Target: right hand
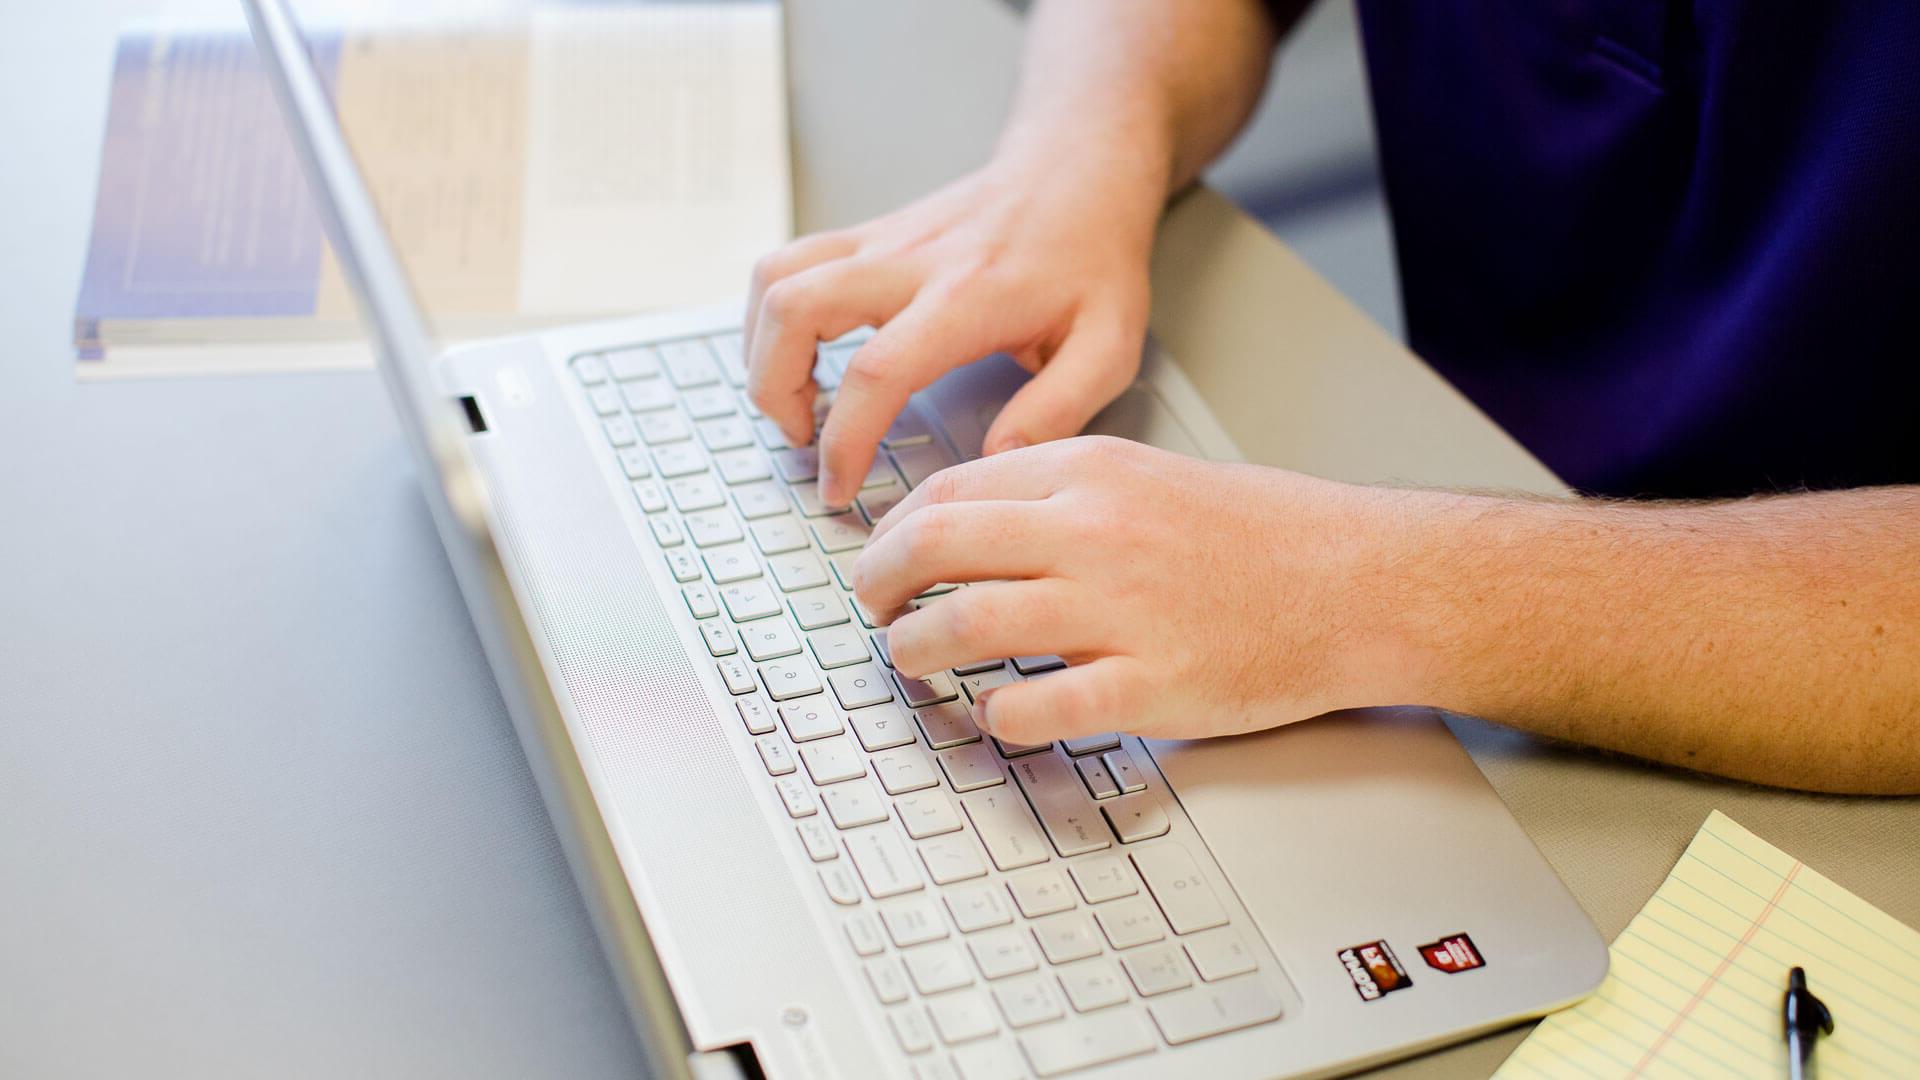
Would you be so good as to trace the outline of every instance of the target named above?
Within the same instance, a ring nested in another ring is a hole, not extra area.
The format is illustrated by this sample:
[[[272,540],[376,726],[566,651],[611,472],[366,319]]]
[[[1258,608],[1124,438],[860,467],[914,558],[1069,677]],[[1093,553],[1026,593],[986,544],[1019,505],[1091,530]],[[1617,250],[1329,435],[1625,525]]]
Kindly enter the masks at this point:
[[[1147,263],[1163,192],[1134,189],[1096,176],[1073,182],[1058,168],[996,162],[892,213],[857,226],[803,237],[762,258],[755,267],[745,323],[750,396],[796,447],[813,438],[816,346],[866,324],[879,328],[850,361],[820,437],[821,497],[829,506],[847,505],[872,462],[880,440],[913,393],[956,366],[1005,351],[1035,376],[1007,403],[984,438],[986,454],[1077,434],[1094,415],[1127,388],[1137,372],[1148,315]]]

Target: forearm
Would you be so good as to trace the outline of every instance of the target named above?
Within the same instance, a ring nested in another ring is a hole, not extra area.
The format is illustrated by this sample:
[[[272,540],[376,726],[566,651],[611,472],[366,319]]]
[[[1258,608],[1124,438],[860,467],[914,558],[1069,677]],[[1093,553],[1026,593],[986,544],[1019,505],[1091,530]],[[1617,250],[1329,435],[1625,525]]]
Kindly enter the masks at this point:
[[[1057,168],[1088,167],[1131,192],[1155,215],[1166,195],[1189,182],[1231,141],[1259,99],[1279,32],[1275,15],[1257,0],[1041,0],[1029,18],[1027,52],[1015,110],[1002,137],[997,156]]]
[[[1393,632],[1389,653],[1405,680],[1403,698],[1447,707],[1552,736],[1763,783],[1832,791],[1920,792],[1920,488],[1886,488],[1695,505],[1647,505],[1521,501],[1420,493],[1380,493],[1395,524],[1371,592]]]

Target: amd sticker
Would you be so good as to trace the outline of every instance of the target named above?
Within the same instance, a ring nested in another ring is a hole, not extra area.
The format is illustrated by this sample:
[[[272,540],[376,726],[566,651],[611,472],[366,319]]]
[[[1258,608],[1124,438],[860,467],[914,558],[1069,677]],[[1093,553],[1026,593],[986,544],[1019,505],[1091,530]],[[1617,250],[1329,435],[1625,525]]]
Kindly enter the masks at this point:
[[[1380,940],[1343,949],[1338,955],[1361,999],[1367,1002],[1376,1001],[1390,993],[1410,987],[1412,980],[1386,941]]]
[[[1418,946],[1427,966],[1451,974],[1480,968],[1485,965],[1484,958],[1467,934],[1459,933],[1432,943]]]

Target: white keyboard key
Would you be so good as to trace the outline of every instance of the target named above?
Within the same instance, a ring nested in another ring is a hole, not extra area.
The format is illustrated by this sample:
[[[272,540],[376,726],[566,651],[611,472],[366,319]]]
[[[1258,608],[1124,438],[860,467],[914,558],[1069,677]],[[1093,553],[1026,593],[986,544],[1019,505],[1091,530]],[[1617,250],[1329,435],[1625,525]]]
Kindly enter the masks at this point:
[[[931,428],[918,409],[910,403],[895,419],[882,439],[882,445],[890,449],[924,443],[932,438]]]
[[[1143,791],[1146,786],[1145,776],[1126,750],[1116,750],[1102,755],[1102,759],[1123,794]]]
[[[755,422],[756,432],[763,446],[770,450],[787,449],[790,445],[779,425],[770,419],[762,419]]]
[[[752,447],[754,443],[752,431],[747,421],[739,416],[725,416],[718,419],[707,419],[695,425],[695,429],[701,443],[710,451],[715,453]]]
[[[1010,789],[1002,787],[971,792],[961,797],[963,808],[987,849],[990,858],[998,869],[1005,871],[1046,861],[1050,857],[1051,849],[1037,827],[1024,801]]]
[[[860,486],[863,491],[879,490],[892,486],[899,486],[900,478],[885,454],[876,454]]]
[[[725,483],[735,485],[770,480],[772,473],[765,456],[756,450],[748,448],[713,453],[713,465]],[[782,509],[785,510],[785,500],[782,494]]]
[[[1034,971],[1039,965],[1030,934],[1020,928],[1010,927],[1005,929],[976,935],[968,941],[968,947],[984,978],[993,980]]]
[[[1106,856],[1094,859],[1074,861],[1068,868],[1081,893],[1091,905],[1135,895],[1139,892],[1137,877],[1124,860],[1117,856]]]
[[[611,386],[596,386],[588,392],[588,398],[596,413],[601,416],[608,416],[618,414],[621,408],[621,398],[619,392]]]
[[[1151,1052],[1158,1047],[1151,1026],[1130,1010],[1117,1010],[1079,1018],[1073,1023],[1052,1025],[1021,1034],[1019,1042],[1034,1072],[1042,1079]]]
[[[770,618],[747,623],[740,628],[740,635],[745,644],[749,656],[756,662],[764,662],[792,655],[800,651],[799,639],[785,619]]]
[[[925,1052],[933,1047],[933,1031],[923,1008],[918,1005],[889,1013],[889,1022],[903,1051],[911,1055]]]
[[[819,872],[823,884],[834,903],[844,906],[850,906],[858,904],[861,898],[859,885],[852,871],[844,863],[833,863],[825,866]]]
[[[1009,1027],[1019,1029],[1059,1018],[1064,1015],[1064,1009],[1050,980],[1040,977],[1029,977],[1009,981],[992,987],[992,993]]]
[[[821,789],[821,797],[836,827],[844,830],[885,820],[888,815],[888,805],[868,779],[855,779]]]
[[[1050,743],[1031,744],[1010,742],[996,737],[993,742],[1002,756],[1009,759],[1038,753],[1051,747]]]
[[[688,444],[657,447],[653,452],[656,473],[666,479],[695,475],[704,472],[707,466],[704,455],[696,448]]]
[[[775,781],[775,788],[791,818],[804,818],[812,816],[817,813],[817,806],[807,785],[796,776],[786,776]]]
[[[783,701],[818,693],[822,688],[817,675],[803,657],[761,665],[759,671],[769,696],[775,701]]]
[[[668,504],[664,489],[657,482],[649,480],[632,483],[632,490],[643,511],[647,513],[657,513],[666,509]]]
[[[650,454],[643,447],[629,446],[619,452],[618,458],[625,476],[630,480],[646,479],[652,476],[652,462]]]
[[[870,752],[874,752],[908,745],[915,741],[911,722],[908,715],[893,705],[885,704],[851,711],[848,716],[863,747]]]
[[[870,528],[856,514],[845,513],[812,521],[811,526],[820,549],[827,554],[834,554],[858,549],[864,546],[871,534]]]
[[[609,351],[605,356],[609,373],[616,379],[623,381],[650,378],[660,374],[660,365],[654,350],[646,346],[636,346]]]
[[[935,672],[923,680],[910,678],[896,672],[895,676],[903,698],[911,708],[917,709],[943,702],[953,701],[959,694],[951,677],[944,672]],[[976,730],[972,738],[979,738]],[[963,708],[961,715],[966,716]]]
[[[884,935],[877,918],[871,911],[860,911],[849,917],[844,924],[845,932],[856,954],[863,957],[870,957],[882,953],[886,948]]]
[[[722,386],[710,386],[685,391],[681,396],[681,403],[688,416],[696,421],[707,421],[732,415],[736,411],[732,393]],[[745,437],[750,441],[750,433]]]
[[[796,520],[789,515],[752,521],[749,525],[749,530],[761,552],[769,556],[806,548],[809,542],[805,531]]]
[[[843,590],[852,591],[856,586],[855,566],[862,550],[857,548],[831,554],[828,558],[835,576],[836,582]]]
[[[1007,883],[1012,896],[1021,913],[1031,919],[1054,913],[1072,909],[1076,904],[1073,892],[1057,867],[1042,867],[1009,877]]]
[[[787,505],[783,491],[771,482],[762,481],[733,488],[732,498],[741,517],[749,521],[785,514]]]
[[[743,535],[736,519],[724,510],[706,510],[686,514],[683,520],[684,527],[695,546],[702,548],[741,541]]]
[[[792,594],[789,598],[789,605],[802,630],[810,631],[831,625],[848,622],[847,609],[838,592],[828,586]]]
[[[1190,936],[1184,943],[1189,956],[1202,979],[1210,983],[1256,970],[1258,965],[1255,955],[1238,932],[1230,928],[1222,928]]]
[[[892,684],[877,665],[869,663],[832,671],[827,678],[843,708],[856,709],[893,700]]]
[[[866,523],[876,524],[900,502],[906,498],[909,490],[896,480],[883,486],[871,488],[862,491],[856,500],[857,507]]]
[[[1162,940],[1166,937],[1163,920],[1150,901],[1141,898],[1116,901],[1094,909],[1094,917],[1115,949],[1125,949]]]
[[[637,414],[637,428],[642,439],[651,447],[691,439],[691,430],[678,412],[665,410]]]
[[[813,700],[794,701],[779,706],[779,715],[793,742],[800,743],[838,735],[845,729],[841,715],[821,696]]]
[[[1122,955],[1122,965],[1141,996],[1150,997],[1190,987],[1194,983],[1183,951],[1175,947],[1156,946],[1132,950]]]
[[[642,414],[670,408],[676,400],[671,388],[658,381],[629,382],[621,387],[621,396],[628,409],[637,414]]]
[[[1013,918],[1004,891],[997,883],[985,882],[944,890],[943,897],[955,924],[965,934],[1009,924]],[[1016,932],[1017,939],[1024,943],[1026,939],[1023,933]]]
[[[636,430],[631,420],[624,416],[615,416],[604,421],[602,425],[604,434],[611,446],[618,448],[633,447],[637,440]]]
[[[818,557],[807,551],[797,551],[768,557],[768,569],[783,592],[793,592],[820,587],[831,583]]]
[[[910,995],[904,968],[897,958],[887,957],[871,961],[864,965],[865,973],[877,999],[884,1005],[897,1004],[906,1000]],[[921,1045],[923,1050],[931,1042]]]
[[[898,795],[935,786],[939,784],[939,775],[928,756],[916,746],[877,754],[872,759],[873,769],[883,788],[891,795]]]
[[[726,506],[726,494],[712,476],[703,473],[669,480],[667,484],[668,495],[677,509],[684,513]]]
[[[961,665],[957,665],[952,669],[957,676],[968,676],[1001,671],[1004,663],[999,660],[984,660]],[[913,602],[916,606],[923,606],[931,601],[924,599],[918,599]]]
[[[1012,675],[996,662],[992,669],[975,674],[968,674],[960,679],[960,684],[970,702],[978,702],[981,696],[990,690],[1007,685],[1014,681]],[[964,672],[965,668],[955,668],[957,672]]]
[[[1076,766],[1089,792],[1096,800],[1112,798],[1120,794],[1119,787],[1101,759],[1097,757],[1088,757],[1077,761]]]
[[[865,761],[854,749],[850,741],[844,737],[834,737],[799,744],[800,758],[813,782],[820,787],[866,775]]]
[[[1154,795],[1147,791],[1099,802],[1102,811],[1122,843],[1132,843],[1165,835],[1170,829],[1170,821]]]
[[[877,900],[922,889],[923,885],[905,845],[890,829],[865,829],[845,837],[847,851],[870,895]]]
[[[974,982],[972,971],[963,954],[957,946],[947,943],[936,943],[906,950],[902,955],[915,989],[922,995],[929,995],[970,985]]]
[[[701,562],[692,552],[676,546],[665,553],[665,560],[669,570],[676,582],[690,582],[699,580],[701,575]]]
[[[983,742],[956,747],[942,752],[938,756],[949,785],[957,792],[968,792],[1005,783],[999,760]]]
[[[1069,1001],[1077,1012],[1089,1012],[1126,1002],[1130,996],[1126,983],[1112,961],[1104,958],[1095,958],[1071,964],[1058,970],[1058,979]]]
[[[1108,848],[1113,844],[1094,804],[1087,798],[1072,766],[1064,759],[1051,752],[1021,757],[1011,764],[1013,775],[1038,816],[1050,840],[1064,858]]]
[[[936,442],[929,441],[918,445],[900,447],[891,451],[891,456],[901,475],[909,487],[918,487],[930,475],[956,463],[952,454]]]
[[[1051,655],[1043,656],[1017,656],[1010,659],[1015,670],[1022,675],[1032,675],[1065,667],[1065,661],[1058,656]]]
[[[1182,935],[1224,925],[1228,922],[1227,914],[1190,853],[1177,843],[1164,843],[1134,850],[1132,859],[1175,933]]]
[[[1069,755],[1076,757],[1116,749],[1121,745],[1118,733],[1105,733],[1064,740],[1063,745]]]
[[[849,625],[844,624],[819,630],[808,634],[808,643],[821,667],[829,670],[867,661],[870,657],[863,634]]]
[[[717,382],[719,375],[712,352],[704,341],[697,339],[664,344],[657,347],[659,357],[675,387],[685,389]]]
[[[959,830],[962,824],[949,796],[942,790],[933,790],[897,799],[895,803],[901,822],[909,836],[917,840]]]
[[[763,697],[756,692],[747,696],[736,699],[736,707],[749,733],[757,736],[775,731],[775,721],[772,713]]]
[[[897,901],[881,907],[880,914],[889,936],[896,947],[905,948],[946,938],[949,934],[946,924],[930,900],[914,899],[905,901]]]
[[[920,845],[921,859],[937,886],[984,876],[986,868],[978,851],[964,833],[929,841]]]
[[[726,333],[709,338],[709,343],[721,367],[723,374],[729,383],[736,388],[743,387],[747,380],[747,371],[743,355],[743,339],[741,333]]]
[[[801,819],[796,825],[796,830],[811,860],[815,862],[830,861],[838,857],[839,848],[834,830],[817,816]]]
[[[709,575],[715,584],[724,586],[737,582],[759,577],[761,572],[759,563],[750,546],[744,543],[732,543],[711,549],[702,555]]]
[[[649,517],[648,524],[656,542],[662,549],[678,546],[684,542],[684,535],[677,519],[667,515]]]
[[[1088,916],[1081,912],[1066,912],[1036,920],[1030,925],[1034,936],[1050,963],[1058,965],[1100,954],[1103,948],[1100,938]]]
[[[608,376],[608,370],[602,357],[597,354],[586,354],[573,358],[571,365],[576,377],[582,384],[591,386],[604,382]]]
[[[1208,986],[1151,1003],[1149,1011],[1167,1042],[1176,1045],[1278,1019],[1282,1012],[1281,1002],[1258,978],[1244,977]]]
[[[809,481],[792,485],[789,489],[790,496],[797,511],[805,518],[821,518],[846,511],[844,507],[828,507],[820,497],[817,483]],[[854,513],[846,515],[858,518]]]
[[[706,619],[716,617],[720,611],[719,605],[706,585],[698,583],[685,586],[681,591],[690,613],[695,619]]]
[[[755,746],[769,774],[776,777],[793,773],[796,767],[793,757],[785,742],[776,735],[766,735],[755,740]]]
[[[954,1049],[951,1055],[960,1080],[1027,1080],[1030,1075],[1025,1060],[1017,1048],[1003,1040],[971,1043]],[[916,1080],[933,1080],[923,1076]]]
[[[983,1038],[999,1031],[999,1026],[992,1008],[984,995],[976,991],[944,995],[926,1002],[926,1007],[943,1042],[952,1045]]]
[[[981,733],[973,722],[967,707],[957,701],[927,707],[919,707],[915,715],[929,746],[934,749],[941,750],[981,741]]]
[[[815,446],[772,451],[770,456],[775,470],[783,481],[789,485],[814,480],[818,477],[818,450]]]
[[[744,661],[737,657],[729,657],[717,661],[717,668],[730,693],[735,695],[748,694],[757,689],[752,670]]]
[[[876,630],[869,635],[874,647],[875,655],[891,670],[894,666],[887,643],[887,630]]]

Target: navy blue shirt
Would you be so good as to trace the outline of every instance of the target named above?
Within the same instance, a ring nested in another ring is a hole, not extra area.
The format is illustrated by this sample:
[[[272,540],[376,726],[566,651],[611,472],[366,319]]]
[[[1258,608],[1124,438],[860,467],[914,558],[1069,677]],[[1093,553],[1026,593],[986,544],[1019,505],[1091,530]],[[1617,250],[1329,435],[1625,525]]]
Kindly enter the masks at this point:
[[[1567,481],[1583,491],[1613,495],[1708,496],[1920,480],[1920,0],[1359,0],[1384,179],[1392,212],[1410,345]]]

